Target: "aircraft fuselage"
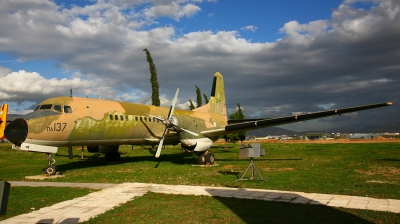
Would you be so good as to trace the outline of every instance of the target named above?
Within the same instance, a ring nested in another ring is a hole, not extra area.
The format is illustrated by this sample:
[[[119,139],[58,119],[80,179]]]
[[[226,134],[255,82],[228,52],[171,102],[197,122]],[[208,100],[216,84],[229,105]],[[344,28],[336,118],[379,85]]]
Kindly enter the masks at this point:
[[[68,146],[97,145],[148,144],[153,145],[158,144],[159,140],[163,134],[165,127],[162,122],[149,115],[165,118],[168,114],[169,108],[106,100],[72,97],[57,97],[48,99],[39,104],[35,111],[24,116],[22,118],[26,120],[28,127],[28,133],[25,143],[52,146]],[[226,117],[217,114],[183,110],[175,110],[174,116],[180,127],[185,128],[193,132],[197,132],[218,127],[225,126],[227,123]],[[201,138],[205,136],[193,136],[185,132],[171,132],[165,136],[165,144],[177,144],[184,140],[186,134],[188,139]]]

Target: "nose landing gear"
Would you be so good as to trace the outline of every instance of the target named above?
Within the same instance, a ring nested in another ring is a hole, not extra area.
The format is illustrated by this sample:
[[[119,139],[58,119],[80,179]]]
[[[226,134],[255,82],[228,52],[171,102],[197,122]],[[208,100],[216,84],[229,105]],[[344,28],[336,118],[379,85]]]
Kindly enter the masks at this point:
[[[45,157],[48,161],[48,165],[44,170],[47,175],[51,176],[56,174],[57,170],[57,166],[54,165],[56,161],[55,160],[50,153],[46,153],[46,157]]]

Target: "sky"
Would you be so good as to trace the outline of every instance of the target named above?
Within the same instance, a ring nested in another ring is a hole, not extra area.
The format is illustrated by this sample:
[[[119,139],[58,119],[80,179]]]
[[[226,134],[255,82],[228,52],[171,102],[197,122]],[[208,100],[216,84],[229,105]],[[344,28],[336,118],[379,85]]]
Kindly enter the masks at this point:
[[[104,99],[151,104],[151,88],[149,67],[143,49],[148,48],[157,67],[161,104],[169,107],[176,89],[180,87],[177,108],[189,109],[189,100],[196,101],[196,85],[209,97],[214,73],[219,71],[224,75],[228,113],[234,113],[239,102],[246,117],[269,118],[287,116],[295,114],[392,101],[394,106],[282,126],[293,131],[319,130],[353,125],[364,126],[400,122],[400,0],[313,0],[293,1],[255,0],[249,1],[211,0],[20,0],[1,0],[0,5],[0,103],[9,103],[9,114],[25,114],[46,98],[67,95],[73,88],[73,96],[96,97],[100,95]]]

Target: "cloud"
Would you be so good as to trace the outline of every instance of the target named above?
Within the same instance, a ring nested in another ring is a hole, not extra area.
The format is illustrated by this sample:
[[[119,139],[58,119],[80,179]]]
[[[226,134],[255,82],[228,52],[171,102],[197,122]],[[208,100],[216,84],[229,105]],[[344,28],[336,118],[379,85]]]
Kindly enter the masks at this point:
[[[280,30],[285,35],[277,42],[255,43],[240,37],[237,30],[199,30],[178,34],[174,25],[154,28],[164,18],[176,20],[195,17],[202,10],[200,1],[99,1],[87,6],[62,7],[51,1],[0,1],[0,51],[13,56],[20,61],[43,60],[50,59],[59,62],[61,68],[72,73],[69,78],[45,78],[36,72],[14,71],[0,66],[1,80],[0,100],[19,102],[25,100],[37,102],[48,96],[66,93],[73,85],[80,89],[81,94],[102,95],[109,99],[146,101],[146,97],[151,89],[148,66],[143,48],[149,48],[157,68],[160,90],[166,105],[171,100],[177,87],[181,88],[179,97],[183,108],[189,99],[195,99],[195,85],[199,86],[203,93],[210,94],[213,72],[220,71],[224,76],[227,95],[228,109],[234,110],[239,102],[247,114],[256,114],[263,118],[290,115],[294,111],[308,111],[322,110],[318,105],[331,104],[338,108],[384,101],[393,101],[394,105],[379,116],[379,122],[386,122],[393,118],[398,118],[399,89],[400,27],[400,4],[397,0],[363,1],[372,7],[356,8],[356,1],[345,1],[332,12],[331,18],[301,23],[295,20],[286,22]],[[359,119],[369,122],[374,114],[360,114]],[[241,29],[255,31],[258,27],[248,26]],[[16,84],[12,81],[23,80],[27,83]],[[339,120],[346,123],[351,120],[343,117]],[[340,121],[324,120],[325,124]],[[10,86],[3,86],[3,81]]]
[[[171,2],[168,2],[156,4],[146,9],[144,12],[145,17],[150,20],[151,19],[155,19],[161,17],[169,17],[173,18],[178,21],[183,17],[190,17],[194,15],[201,10],[197,5],[189,3],[184,5],[179,2],[169,1]]]
[[[2,73],[0,77],[1,81],[0,90],[0,97],[2,100],[22,102],[25,101],[35,101],[39,97],[41,98],[65,94],[72,88],[87,89],[90,85],[89,81],[82,80],[78,78],[68,79],[58,79],[54,78],[50,79],[47,79],[35,72],[27,72],[22,70],[18,72],[12,72],[5,75]],[[4,71],[4,68],[0,69]]]
[[[256,26],[248,25],[250,26],[242,27],[241,30],[248,30],[254,32],[259,28]]]

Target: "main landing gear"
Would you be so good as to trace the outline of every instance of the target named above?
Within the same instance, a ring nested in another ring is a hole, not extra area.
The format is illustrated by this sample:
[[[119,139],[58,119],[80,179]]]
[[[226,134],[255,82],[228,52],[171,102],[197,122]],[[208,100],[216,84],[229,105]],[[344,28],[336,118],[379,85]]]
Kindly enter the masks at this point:
[[[215,158],[213,153],[206,151],[205,152],[198,155],[198,165],[214,165],[215,163]]]
[[[56,161],[55,160],[52,156],[51,153],[46,153],[46,157],[45,157],[48,161],[48,165],[44,170],[47,175],[52,176],[50,175],[55,175],[57,171],[57,166],[54,165]]]

